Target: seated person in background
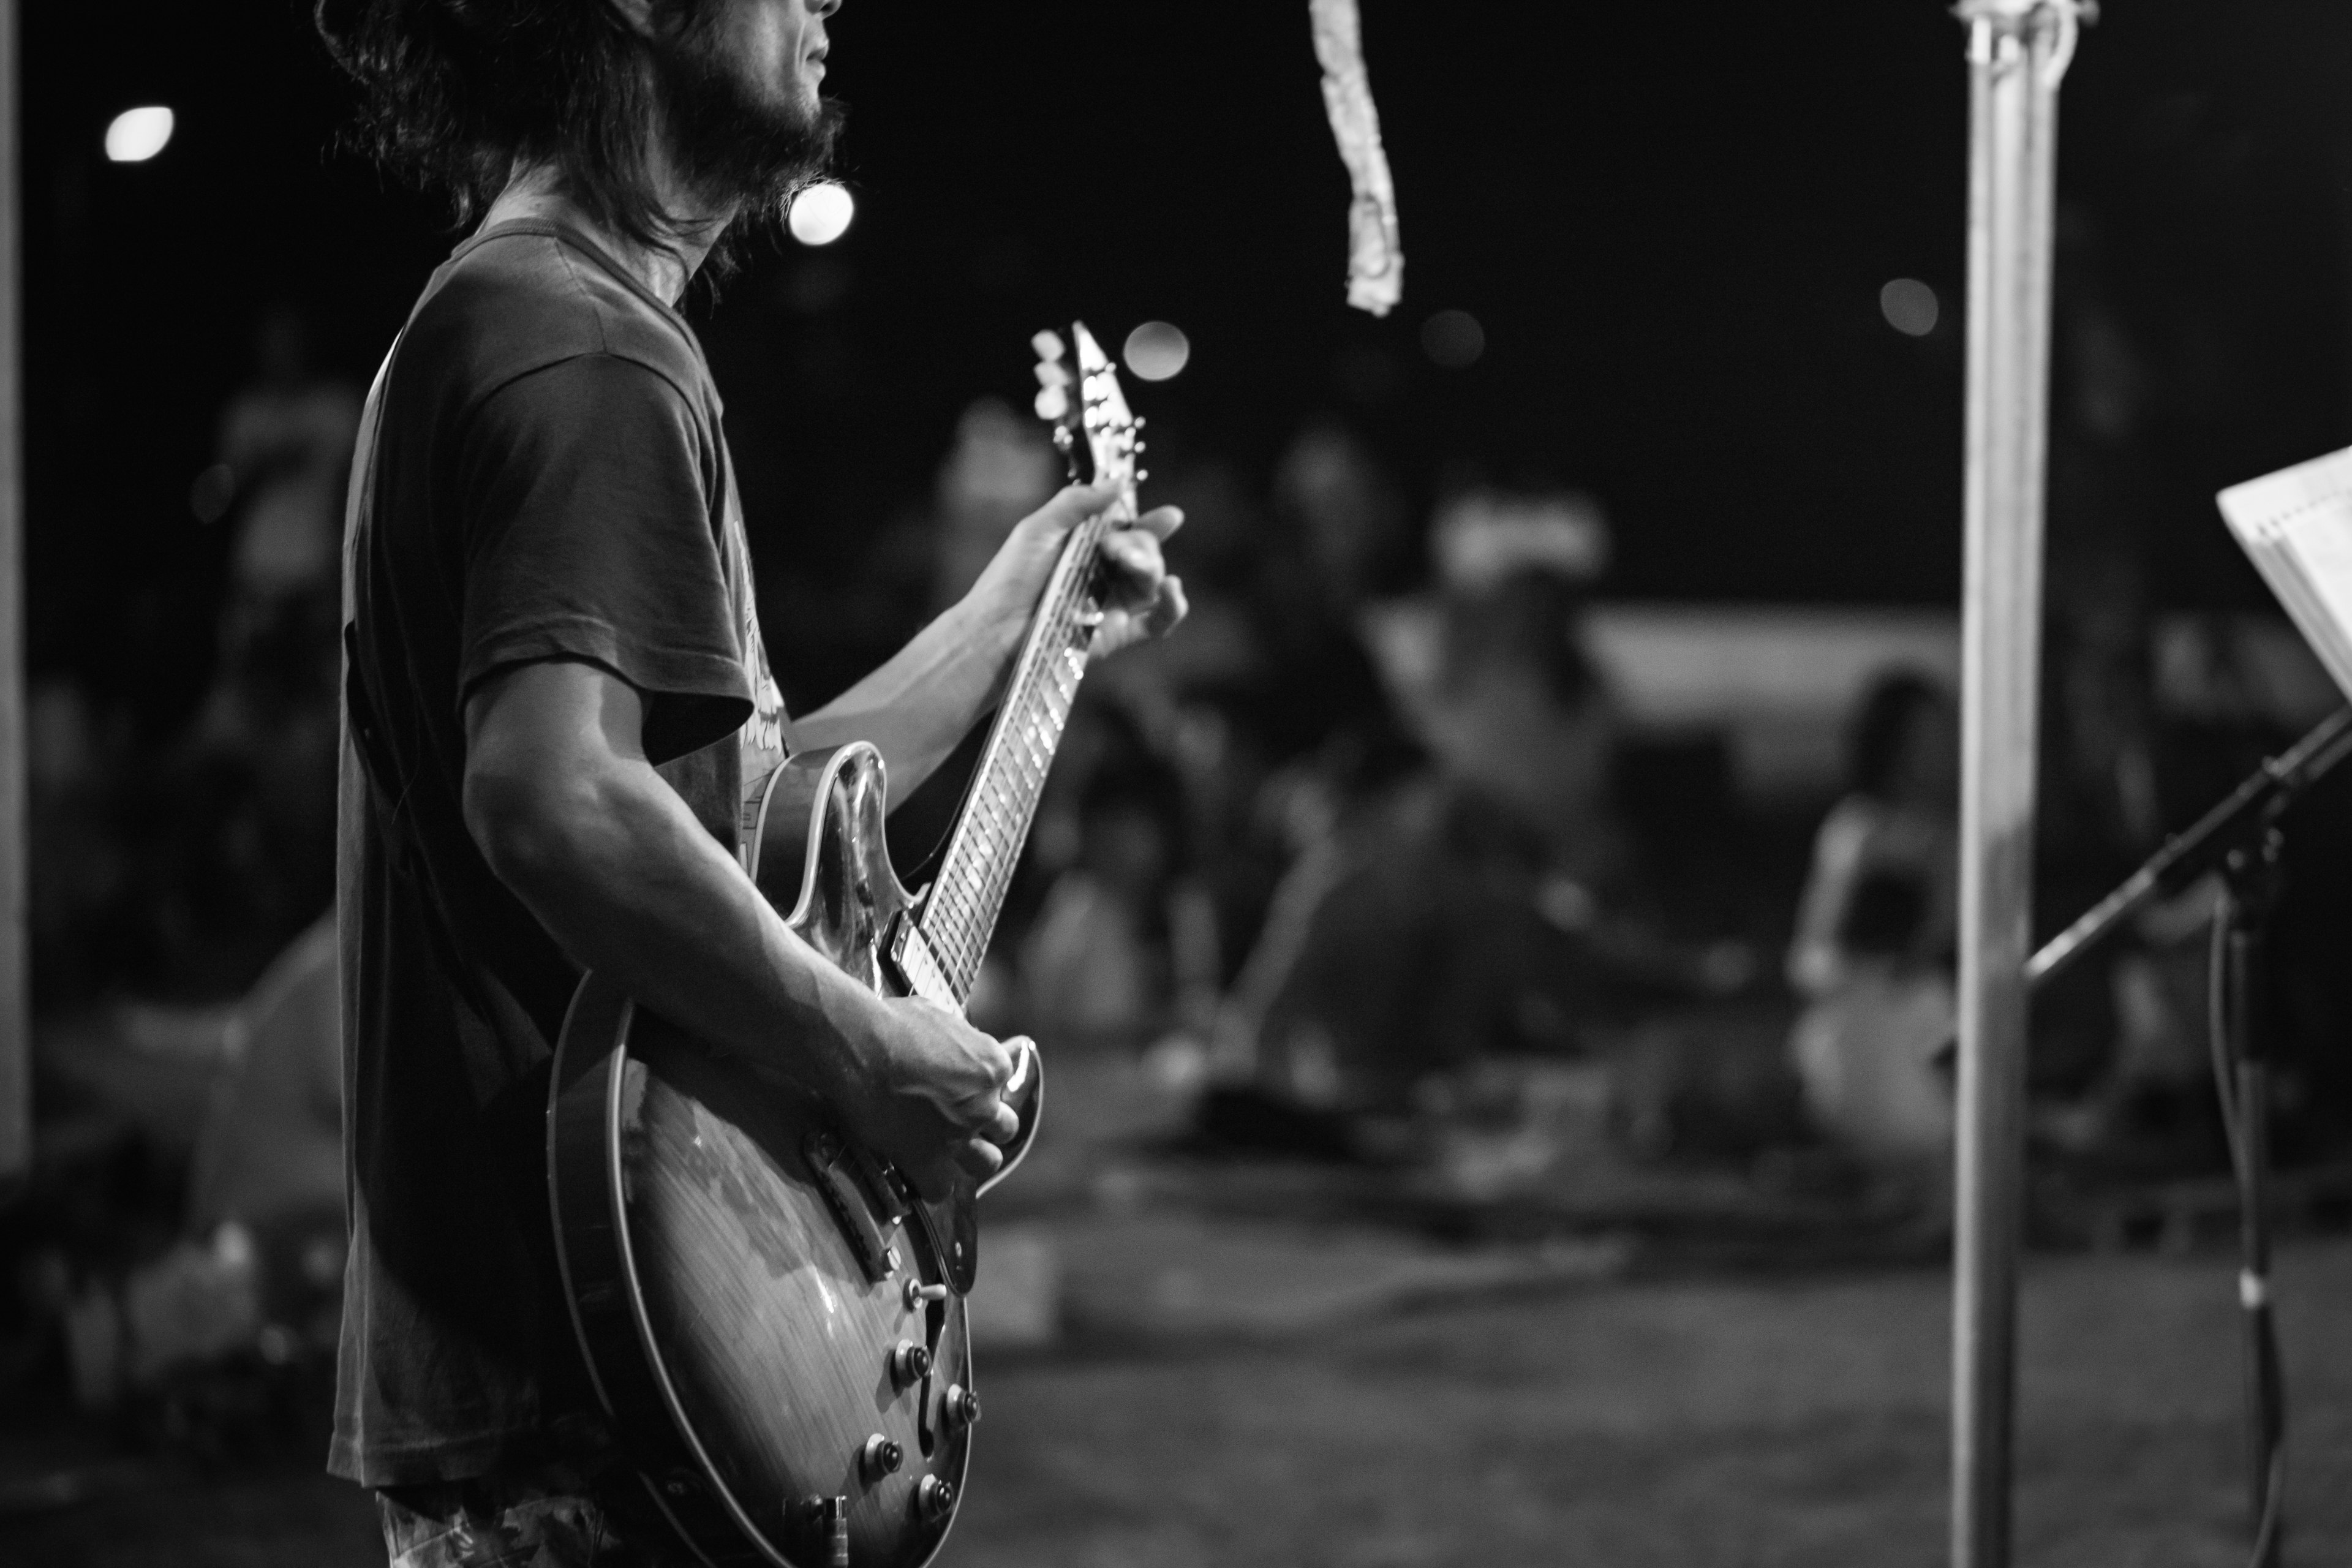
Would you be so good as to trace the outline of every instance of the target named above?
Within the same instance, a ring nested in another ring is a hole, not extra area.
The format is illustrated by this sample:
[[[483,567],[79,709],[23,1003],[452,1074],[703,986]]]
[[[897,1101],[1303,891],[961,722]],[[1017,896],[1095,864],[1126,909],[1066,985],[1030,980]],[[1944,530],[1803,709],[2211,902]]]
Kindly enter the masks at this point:
[[[1822,1130],[1866,1153],[1903,1156],[1937,1152],[1948,1141],[1952,1118],[1948,1074],[1935,1058],[1948,1038],[1953,1004],[1950,975],[1957,914],[1958,720],[1950,694],[1928,678],[1905,671],[1882,678],[1864,699],[1851,735],[1850,793],[1834,806],[1821,826],[1786,967],[1791,989],[1811,1004],[1792,1032],[1791,1047],[1811,1114]]]
[[[1414,1110],[1424,1083],[1496,1052],[1577,1053],[1586,1046],[1579,1032],[1627,998],[1627,976],[1607,913],[1624,879],[1625,847],[1605,803],[1618,724],[1614,703],[1582,647],[1575,586],[1549,573],[1527,570],[1447,603],[1438,684],[1423,722],[1436,763],[1343,827],[1328,855],[1302,861],[1286,882],[1240,981],[1225,1027],[1250,1033],[1256,1098],[1318,1116],[1395,1115]]]
[[[1169,761],[1156,753],[1133,720],[1108,703],[1087,706],[1085,722],[1102,738],[1066,817],[1075,830],[1072,858],[1058,870],[1020,948],[1020,1025],[1052,1048],[1140,1050],[1205,1009],[1193,997],[1217,985],[1214,915],[1204,890],[1187,872],[1185,809],[1180,781]]]

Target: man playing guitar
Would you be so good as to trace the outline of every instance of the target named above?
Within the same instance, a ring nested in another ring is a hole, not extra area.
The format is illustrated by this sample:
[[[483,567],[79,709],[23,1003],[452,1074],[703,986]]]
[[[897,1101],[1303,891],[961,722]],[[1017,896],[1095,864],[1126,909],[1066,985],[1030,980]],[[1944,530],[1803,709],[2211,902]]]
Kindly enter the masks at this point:
[[[582,970],[610,973],[661,1016],[828,1099],[856,1135],[934,1194],[958,1172],[992,1173],[1016,1123],[1003,1100],[1020,1053],[930,1003],[877,997],[790,933],[735,858],[746,795],[785,752],[863,739],[880,748],[902,799],[994,702],[1064,537],[1109,502],[1110,488],[1066,489],[1016,528],[975,587],[883,667],[817,712],[789,719],[766,666],[717,393],[677,300],[728,235],[769,220],[826,162],[841,117],[818,93],[836,0],[317,0],[320,32],[362,92],[364,136],[387,168],[448,192],[475,231],[431,279],[376,384],[355,470],[346,558],[348,718],[339,859],[350,1251],[331,1469],[377,1490],[394,1568],[464,1563],[662,1562],[668,1546],[633,1512],[616,1446],[588,1389],[553,1272],[543,1163],[549,1054]],[[1181,518],[1163,508],[1108,540],[1112,578],[1095,655],[1172,627],[1186,605],[1159,551]]]

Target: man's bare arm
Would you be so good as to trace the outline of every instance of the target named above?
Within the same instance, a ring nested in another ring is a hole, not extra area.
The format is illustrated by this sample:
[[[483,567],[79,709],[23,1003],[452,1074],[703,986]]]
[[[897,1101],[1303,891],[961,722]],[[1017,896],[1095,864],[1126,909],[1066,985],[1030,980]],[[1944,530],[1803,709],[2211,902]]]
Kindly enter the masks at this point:
[[[978,1176],[992,1172],[1018,1122],[998,1096],[1013,1067],[1013,1053],[943,1007],[870,994],[795,938],[741,869],[646,760],[642,747],[643,698],[624,681],[590,664],[559,661],[520,666],[493,678],[467,702],[464,811],[468,828],[494,870],[579,963],[609,975],[646,1005],[720,1048],[771,1065],[828,1098],[858,1132],[933,1193],[943,1188],[950,1159]]]
[[[1017,527],[971,592],[917,635],[897,656],[833,701],[790,725],[795,752],[863,740],[878,747],[887,764],[893,805],[908,798],[999,699],[1035,606],[1070,531],[1110,504],[1115,491],[1106,486],[1067,488]],[[1181,511],[1162,507],[1108,537],[1104,549],[1112,569],[1106,619],[1091,650],[1096,657],[1172,628],[1187,607],[1181,582],[1165,573],[1159,544],[1181,523]]]

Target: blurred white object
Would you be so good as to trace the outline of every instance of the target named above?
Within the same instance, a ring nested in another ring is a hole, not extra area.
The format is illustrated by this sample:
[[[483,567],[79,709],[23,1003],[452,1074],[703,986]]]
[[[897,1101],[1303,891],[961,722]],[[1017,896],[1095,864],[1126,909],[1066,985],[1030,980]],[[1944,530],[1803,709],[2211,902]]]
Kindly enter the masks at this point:
[[[834,243],[845,234],[855,215],[855,200],[845,187],[831,181],[806,186],[793,197],[787,223],[793,237],[805,246],[821,247]]]
[[[1154,382],[1169,380],[1181,372],[1189,361],[1191,344],[1185,332],[1170,322],[1151,321],[1137,326],[1126,338],[1122,354],[1130,372],[1140,380]]]
[[[1022,944],[1020,968],[1024,1016],[1041,1036],[1056,1045],[1129,1043],[1149,1026],[1155,1010],[1150,958],[1133,910],[1109,884],[1086,868],[1073,868],[1055,879],[1035,922]]]
[[[1310,0],[1310,16],[1327,108],[1341,158],[1349,170],[1352,190],[1349,223],[1349,305],[1382,317],[1401,300],[1403,264],[1393,187],[1362,54],[1360,20],[1357,0]]]
[[[219,1358],[257,1342],[261,1327],[259,1258],[251,1236],[242,1226],[227,1222],[215,1228],[208,1244],[184,1242],[150,1265],[133,1273],[123,1286],[122,1311],[125,1368],[133,1385],[150,1383],[176,1366]]]
[[[990,1350],[1042,1348],[1052,1344],[1060,1337],[1064,1279],[1059,1257],[1051,1236],[1041,1227],[1017,1226],[992,1226],[984,1245],[982,1268],[969,1301],[972,1342]]]
[[[235,1066],[221,1077],[197,1143],[191,1184],[190,1220],[200,1231],[230,1220],[264,1226],[293,1216],[340,1215],[344,1193],[341,1113],[341,1025],[336,925],[331,911],[302,934],[274,962],[238,1009],[236,1033],[240,1046]]]
[[[172,139],[176,120],[171,108],[161,106],[143,106],[128,110],[114,117],[104,136],[104,150],[109,160],[118,163],[135,163],[148,161],[161,153]]]
[[[982,397],[968,406],[959,419],[954,443],[936,477],[934,494],[938,531],[932,594],[939,607],[952,604],[971,587],[1018,521],[1050,498],[1061,483],[1063,464],[1043,431],[999,399]],[[1048,393],[1067,394],[1061,386],[1041,387],[1041,398]]]
[[[1589,582],[1601,574],[1611,556],[1611,537],[1601,503],[1583,492],[1519,495],[1481,489],[1466,491],[1446,503],[1436,517],[1433,547],[1441,581],[1447,589],[1473,595],[1493,587],[1521,571],[1542,571],[1577,582]]]
[[[1162,1037],[1145,1051],[1142,1065],[1144,1076],[1153,1091],[1170,1101],[1188,1106],[1210,1081],[1210,1050],[1203,1040],[1192,1034],[1176,1032]]]
[[[1904,1159],[1941,1157],[1948,1152],[1954,1127],[1950,1081],[1937,1059],[1952,1034],[1956,1003],[1951,984],[1938,972],[1855,975],[1832,994],[1808,1008],[1792,1029],[1790,1050],[1803,1086],[1806,1107],[1818,1127],[1864,1155]]]
[[[1897,278],[1887,282],[1880,290],[1879,302],[1883,317],[1892,328],[1908,337],[1922,338],[1933,333],[1940,316],[1940,301],[1932,287],[1914,278]]]

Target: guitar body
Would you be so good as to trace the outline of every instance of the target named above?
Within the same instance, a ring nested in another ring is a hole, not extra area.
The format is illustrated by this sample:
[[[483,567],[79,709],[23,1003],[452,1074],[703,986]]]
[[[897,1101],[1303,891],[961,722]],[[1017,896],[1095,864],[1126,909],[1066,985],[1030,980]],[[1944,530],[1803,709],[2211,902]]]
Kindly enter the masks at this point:
[[[614,982],[591,973],[576,992],[558,1044],[548,1121],[551,1197],[565,1295],[598,1394],[655,1503],[703,1563],[819,1568],[921,1568],[943,1541],[961,1497],[976,1416],[965,1300],[980,1262],[975,1189],[968,1184],[932,1205],[848,1137],[829,1106],[786,1079],[713,1052],[636,1005]],[[1039,333],[1038,406],[1079,478],[1116,481],[1116,500],[1073,531],[1041,595],[929,894],[919,901],[899,884],[886,852],[883,759],[864,742],[795,756],[770,775],[745,823],[746,868],[801,939],[858,983],[882,994],[917,996],[960,1010],[971,993],[1099,623],[1099,545],[1108,530],[1135,518],[1137,430],[1108,355],[1079,323],[1074,374],[1058,335]],[[1008,1176],[1032,1142],[1042,1106],[1042,1066],[1030,1047],[1003,1091],[1020,1128],[990,1186]]]
[[[599,1394],[663,1513],[705,1561],[825,1568],[843,1542],[858,1568],[920,1568],[944,1540],[965,1475],[971,1430],[957,1398],[973,1384],[964,1298],[978,1258],[971,1190],[935,1206],[911,1203],[886,1169],[846,1143],[824,1105],[791,1083],[708,1051],[592,973],[575,994],[559,1044],[549,1122],[550,1182],[566,1292]],[[865,985],[900,994],[883,942],[914,904],[889,866],[884,839],[885,781],[879,753],[859,743],[789,761],[770,782],[753,844],[758,879],[803,941]],[[1043,1099],[1034,1056],[1020,1104],[1024,1127],[999,1178],[1027,1148]],[[886,1472],[865,1454],[875,1436],[898,1446],[901,1468]],[[894,1355],[904,1343],[922,1347],[929,1364],[919,1376]]]

